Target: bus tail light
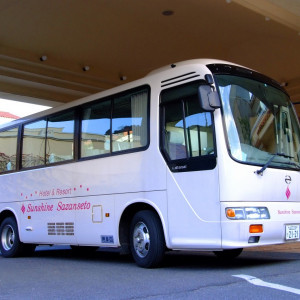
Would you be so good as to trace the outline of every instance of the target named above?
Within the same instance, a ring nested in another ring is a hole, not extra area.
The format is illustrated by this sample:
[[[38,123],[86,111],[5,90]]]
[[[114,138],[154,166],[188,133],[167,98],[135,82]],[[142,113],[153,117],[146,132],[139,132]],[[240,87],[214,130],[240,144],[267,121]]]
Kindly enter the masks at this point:
[[[249,228],[249,233],[262,233],[263,231],[263,225],[261,224],[257,224],[253,225],[250,225]]]

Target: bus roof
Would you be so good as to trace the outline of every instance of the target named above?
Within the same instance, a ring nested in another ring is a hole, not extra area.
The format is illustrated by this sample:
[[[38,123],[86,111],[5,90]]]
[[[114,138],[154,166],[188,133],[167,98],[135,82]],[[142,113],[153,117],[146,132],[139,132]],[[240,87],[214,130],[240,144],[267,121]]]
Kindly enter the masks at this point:
[[[182,61],[153,70],[144,77],[118,86],[95,94],[89,95],[83,98],[78,99],[43,111],[3,124],[0,125],[0,130],[4,128],[14,127],[21,123],[22,123],[45,116],[70,108],[83,104],[87,102],[95,100],[98,97],[106,97],[114,93],[123,92],[124,88],[128,89],[133,88],[139,81],[139,84],[145,84],[147,83],[146,79],[161,73],[163,77],[165,72],[168,72],[173,69],[177,70],[181,67],[187,67],[190,65],[200,65],[219,64],[223,64],[239,66],[239,65],[226,61],[214,59],[192,59],[190,60]]]

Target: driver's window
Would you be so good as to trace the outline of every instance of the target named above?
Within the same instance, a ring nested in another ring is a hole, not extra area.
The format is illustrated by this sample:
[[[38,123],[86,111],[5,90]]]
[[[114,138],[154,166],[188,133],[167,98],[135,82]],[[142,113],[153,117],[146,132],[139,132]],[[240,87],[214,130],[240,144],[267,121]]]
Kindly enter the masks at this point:
[[[214,154],[213,132],[212,119],[211,113],[202,111],[196,97],[191,97],[184,100],[166,103],[163,108],[164,112],[164,150],[168,155],[170,160],[186,159],[192,157],[196,157]]]
[[[188,140],[189,140],[190,154],[191,157],[213,154],[214,152],[213,136],[212,123],[211,113],[207,112],[199,112],[199,105],[197,101],[192,99],[187,101],[186,102],[186,109],[185,107],[186,115],[185,122],[186,124]]]
[[[165,150],[169,156],[170,160],[174,160],[187,158],[187,147],[185,139],[184,126],[183,116],[182,111],[182,105],[181,101],[176,103],[169,103],[165,108]]]

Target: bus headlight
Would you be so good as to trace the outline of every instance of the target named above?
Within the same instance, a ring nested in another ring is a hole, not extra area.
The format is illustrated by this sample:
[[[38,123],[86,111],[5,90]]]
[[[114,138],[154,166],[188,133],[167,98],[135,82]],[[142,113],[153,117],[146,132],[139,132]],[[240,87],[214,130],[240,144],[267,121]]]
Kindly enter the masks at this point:
[[[266,219],[270,219],[270,215],[268,210],[267,207],[229,207],[225,209],[227,218],[229,219],[236,220],[247,220]]]

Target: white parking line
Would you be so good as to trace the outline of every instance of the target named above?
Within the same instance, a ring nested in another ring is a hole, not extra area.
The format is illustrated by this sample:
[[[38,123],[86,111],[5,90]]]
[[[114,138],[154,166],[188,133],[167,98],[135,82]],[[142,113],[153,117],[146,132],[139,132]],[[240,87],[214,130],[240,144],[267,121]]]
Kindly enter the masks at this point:
[[[293,288],[278,284],[277,284],[266,282],[258,278],[248,275],[241,274],[239,275],[232,275],[232,276],[241,278],[246,280],[250,283],[258,286],[262,286],[285,291],[290,292],[295,294],[300,295],[300,289]]]

